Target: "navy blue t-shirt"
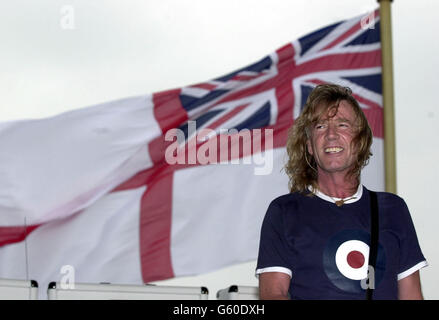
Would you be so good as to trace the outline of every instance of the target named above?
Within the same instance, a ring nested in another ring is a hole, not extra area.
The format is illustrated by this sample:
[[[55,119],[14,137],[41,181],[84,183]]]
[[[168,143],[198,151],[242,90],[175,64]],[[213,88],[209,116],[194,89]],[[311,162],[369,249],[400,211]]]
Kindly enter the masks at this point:
[[[370,237],[370,193],[364,186],[361,198],[357,201],[345,204],[339,207],[334,203],[314,195],[310,196],[299,193],[292,193],[281,196],[271,202],[263,221],[256,274],[274,271],[288,273],[291,277],[289,294],[292,299],[365,299],[364,279],[367,275],[367,271]],[[375,282],[374,299],[397,299],[397,281],[427,265],[419,245],[413,223],[408,209],[403,199],[391,193],[378,192],[379,220],[379,242],[375,274]]]

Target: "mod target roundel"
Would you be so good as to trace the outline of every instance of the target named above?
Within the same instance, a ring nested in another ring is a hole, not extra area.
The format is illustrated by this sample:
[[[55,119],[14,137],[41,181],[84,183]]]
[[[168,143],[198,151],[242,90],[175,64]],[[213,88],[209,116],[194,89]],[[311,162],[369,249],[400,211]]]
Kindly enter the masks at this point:
[[[325,272],[329,279],[335,286],[344,291],[359,293],[364,292],[361,286],[361,280],[365,279],[368,275],[368,265],[370,236],[367,232],[360,230],[345,230],[330,238],[324,251],[323,262]],[[382,280],[385,268],[385,258],[383,249],[380,244],[378,248],[377,262],[375,270],[375,287]]]
[[[347,278],[353,280],[360,280],[366,278],[367,274],[368,264],[369,246],[365,242],[357,240],[349,240],[344,242],[338,247],[335,255],[335,259],[336,265],[339,271]]]

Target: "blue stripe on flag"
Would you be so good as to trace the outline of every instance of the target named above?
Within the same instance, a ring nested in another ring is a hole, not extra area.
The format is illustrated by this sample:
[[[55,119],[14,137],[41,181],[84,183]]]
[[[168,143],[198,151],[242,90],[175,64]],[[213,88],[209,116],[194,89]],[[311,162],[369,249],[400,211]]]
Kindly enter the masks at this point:
[[[242,123],[241,123],[234,127],[239,131],[243,129],[248,129],[250,130],[263,127],[269,125],[270,121],[270,112],[271,106],[270,102],[267,102],[250,117]]]
[[[220,110],[215,110],[207,112],[199,117],[195,120],[197,129],[197,131],[207,122],[220,113],[224,111],[222,109]],[[183,131],[186,141],[188,138],[188,122],[186,122],[186,123],[179,127],[179,129]]]
[[[381,94],[382,92],[382,81],[381,74],[375,74],[373,75],[369,75],[353,77],[342,77],[345,79],[356,84],[376,93]]]
[[[301,99],[300,104],[301,102],[300,109],[301,113],[305,105],[307,99],[309,95],[313,89],[315,87],[308,85],[301,85]]]
[[[235,76],[239,73],[243,71],[261,72],[270,68],[272,64],[272,60],[271,58],[267,56],[261,60],[256,63],[253,64],[238,70],[225,76],[215,79],[216,81],[220,81],[225,82],[229,80]]]
[[[192,110],[217,98],[223,94],[229,91],[230,90],[213,90],[204,96],[200,98],[198,98],[191,96],[183,94],[180,95],[180,100],[182,105],[184,109],[188,112]]]
[[[339,22],[319,30],[303,37],[298,40],[300,44],[301,48],[301,55],[303,55],[318,42],[328,34],[336,27],[343,22]]]
[[[380,42],[380,23],[376,21],[374,28],[375,29],[368,29],[357,37],[347,44],[344,46],[358,45],[371,44]]]

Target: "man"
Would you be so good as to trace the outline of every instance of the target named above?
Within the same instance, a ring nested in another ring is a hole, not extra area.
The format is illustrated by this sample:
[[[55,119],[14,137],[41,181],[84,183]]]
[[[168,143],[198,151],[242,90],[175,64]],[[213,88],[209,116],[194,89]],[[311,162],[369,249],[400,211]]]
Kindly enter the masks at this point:
[[[289,160],[285,167],[290,180],[290,193],[279,197],[270,204],[262,226],[258,261],[256,272],[259,278],[260,299],[365,299],[367,287],[373,288],[373,299],[422,299],[419,270],[427,264],[419,246],[415,230],[407,207],[403,199],[390,193],[378,192],[379,241],[375,269],[369,272],[368,263],[370,236],[370,191],[360,184],[361,169],[368,163],[373,136],[367,120],[349,88],[331,84],[324,84],[316,87],[310,94],[302,113],[290,130],[287,145]]]

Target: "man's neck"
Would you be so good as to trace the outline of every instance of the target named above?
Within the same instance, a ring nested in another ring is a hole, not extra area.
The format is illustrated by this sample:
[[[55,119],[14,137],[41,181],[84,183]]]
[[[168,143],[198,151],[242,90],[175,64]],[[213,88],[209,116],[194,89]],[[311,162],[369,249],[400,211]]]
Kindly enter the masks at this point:
[[[347,179],[345,175],[323,175],[319,174],[318,181],[318,189],[323,193],[327,195],[335,198],[339,198],[343,199],[352,196],[357,191],[359,182],[357,178]]]

